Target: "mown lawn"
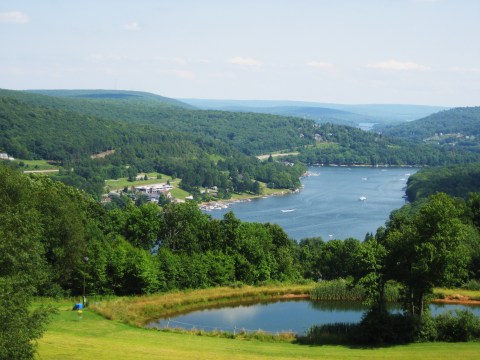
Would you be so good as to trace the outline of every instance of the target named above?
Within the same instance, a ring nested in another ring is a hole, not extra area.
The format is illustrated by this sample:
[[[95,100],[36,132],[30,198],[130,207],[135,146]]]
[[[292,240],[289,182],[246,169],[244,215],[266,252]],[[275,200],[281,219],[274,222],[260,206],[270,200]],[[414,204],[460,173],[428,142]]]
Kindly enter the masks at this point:
[[[437,343],[415,344],[372,349],[366,348],[351,348],[343,346],[307,346],[288,343],[276,343],[253,340],[244,340],[207,337],[184,334],[162,332],[134,327],[115,321],[108,320],[88,310],[84,311],[80,320],[76,312],[70,310],[70,305],[64,304],[53,318],[43,338],[38,341],[39,359],[92,359],[96,360],[111,359],[226,359],[230,360],[241,359],[390,359],[478,359],[480,352],[480,342],[462,343]]]

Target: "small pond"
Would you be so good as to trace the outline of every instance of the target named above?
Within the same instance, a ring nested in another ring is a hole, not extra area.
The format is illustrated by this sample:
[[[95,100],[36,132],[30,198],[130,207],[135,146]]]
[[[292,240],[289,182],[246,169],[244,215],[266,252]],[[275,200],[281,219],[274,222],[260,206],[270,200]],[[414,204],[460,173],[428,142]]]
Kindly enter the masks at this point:
[[[146,327],[157,328],[171,328],[200,329],[208,331],[218,330],[231,332],[243,330],[248,331],[255,331],[260,329],[267,332],[275,333],[287,331],[302,334],[313,325],[318,325],[339,322],[347,322],[354,323],[359,322],[366,308],[361,303],[355,302],[323,301],[314,302],[309,300],[289,300],[249,304],[202,310],[166,319],[160,319],[149,323]],[[444,304],[431,304],[431,311],[433,315],[449,310],[469,308],[475,315],[480,315],[480,306],[471,306]],[[400,306],[395,304],[389,304],[389,310],[395,312],[400,311]]]

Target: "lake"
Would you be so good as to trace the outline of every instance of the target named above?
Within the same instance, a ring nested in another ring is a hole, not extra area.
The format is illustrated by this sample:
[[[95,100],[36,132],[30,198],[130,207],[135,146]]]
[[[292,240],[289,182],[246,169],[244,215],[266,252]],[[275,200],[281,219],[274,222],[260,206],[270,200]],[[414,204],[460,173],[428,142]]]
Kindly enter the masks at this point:
[[[367,308],[359,302],[323,301],[313,301],[305,300],[288,300],[273,302],[258,303],[213,309],[207,309],[173,317],[169,319],[162,319],[149,323],[146,327],[167,328],[202,329],[208,331],[218,330],[231,332],[243,330],[250,331],[262,330],[273,333],[288,331],[298,334],[302,334],[312,326],[338,322],[345,322],[356,323],[360,321],[363,314]],[[480,306],[469,306],[445,304],[431,304],[430,308],[433,316],[448,310],[461,309],[470,309],[475,315],[480,315]],[[399,312],[401,307],[397,304],[389,304],[389,311]]]
[[[405,204],[405,188],[408,177],[419,169],[413,168],[383,168],[361,167],[309,167],[310,176],[302,178],[303,189],[297,193],[258,199],[247,202],[235,203],[231,204],[229,209],[214,210],[208,213],[215,218],[222,218],[227,211],[233,211],[237,218],[243,221],[254,222],[267,222],[279,224],[291,238],[298,240],[310,237],[321,237],[326,240],[334,238],[341,239],[352,237],[363,240],[367,233],[375,233],[378,227],[383,226],[388,218],[391,211],[400,207]]]

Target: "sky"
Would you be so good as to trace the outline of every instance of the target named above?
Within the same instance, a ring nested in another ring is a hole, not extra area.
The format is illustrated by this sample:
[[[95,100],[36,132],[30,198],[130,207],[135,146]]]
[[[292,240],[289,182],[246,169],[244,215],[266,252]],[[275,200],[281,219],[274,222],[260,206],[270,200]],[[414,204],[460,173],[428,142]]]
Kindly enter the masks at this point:
[[[17,90],[32,89],[110,89],[145,91],[172,98],[290,100],[351,104],[417,104],[447,106],[480,106],[480,1],[476,0],[92,0],[0,0],[0,88]]]

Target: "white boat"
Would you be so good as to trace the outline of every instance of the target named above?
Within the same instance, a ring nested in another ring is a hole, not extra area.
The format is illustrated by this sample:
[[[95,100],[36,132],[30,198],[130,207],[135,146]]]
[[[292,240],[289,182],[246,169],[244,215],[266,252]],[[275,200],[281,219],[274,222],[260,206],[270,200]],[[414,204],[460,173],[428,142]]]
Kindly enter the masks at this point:
[[[286,213],[295,211],[295,209],[285,209],[280,211],[283,213]]]
[[[365,201],[367,198],[364,196],[360,196],[359,199],[361,201]]]

